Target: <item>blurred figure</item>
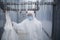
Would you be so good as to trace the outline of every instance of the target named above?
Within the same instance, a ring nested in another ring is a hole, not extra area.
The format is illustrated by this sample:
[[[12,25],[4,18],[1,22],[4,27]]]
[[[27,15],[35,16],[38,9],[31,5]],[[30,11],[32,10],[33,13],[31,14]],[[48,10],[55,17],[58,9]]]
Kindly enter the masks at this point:
[[[2,36],[1,40],[18,40],[18,36],[14,30],[12,24],[11,20],[9,16],[9,14],[10,13],[6,12],[6,22],[4,28],[4,32]]]
[[[19,36],[19,40],[42,40],[42,23],[35,18],[35,16],[34,11],[28,11],[26,15],[27,17],[24,21],[18,24],[15,23],[15,27],[16,25],[15,29],[17,29],[17,33]]]

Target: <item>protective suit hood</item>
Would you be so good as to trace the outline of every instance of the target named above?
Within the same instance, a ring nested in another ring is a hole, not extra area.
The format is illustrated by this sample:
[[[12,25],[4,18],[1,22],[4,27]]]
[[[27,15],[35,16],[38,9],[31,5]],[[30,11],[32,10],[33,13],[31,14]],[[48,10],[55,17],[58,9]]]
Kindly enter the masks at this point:
[[[34,11],[29,11],[28,10],[27,15],[31,14],[34,18],[35,16]]]
[[[28,11],[26,15],[27,15],[27,19],[31,20],[29,19],[33,20],[35,17],[34,11]]]

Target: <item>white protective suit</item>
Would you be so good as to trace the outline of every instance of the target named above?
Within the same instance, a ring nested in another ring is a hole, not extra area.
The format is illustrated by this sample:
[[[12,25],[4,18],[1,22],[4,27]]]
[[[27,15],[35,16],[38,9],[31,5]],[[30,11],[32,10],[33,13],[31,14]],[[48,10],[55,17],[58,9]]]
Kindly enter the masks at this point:
[[[18,40],[42,40],[42,23],[35,18],[35,15],[33,11],[29,11],[27,15],[30,14],[34,15],[33,16],[33,19],[31,20],[29,20],[29,18],[26,19],[22,22],[17,25],[15,24],[16,27],[14,28],[16,29],[20,39]]]
[[[13,28],[10,17],[9,18],[9,13],[6,12],[6,22],[4,28],[4,32],[2,36],[1,40],[18,40],[18,36]]]

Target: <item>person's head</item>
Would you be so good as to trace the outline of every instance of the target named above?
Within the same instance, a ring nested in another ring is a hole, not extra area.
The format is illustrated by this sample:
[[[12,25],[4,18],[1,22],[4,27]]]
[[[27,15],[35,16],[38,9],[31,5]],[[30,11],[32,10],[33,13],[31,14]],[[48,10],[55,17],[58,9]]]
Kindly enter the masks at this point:
[[[31,20],[33,20],[35,16],[34,11],[29,11],[31,10],[27,11],[27,15],[26,13],[28,19]]]

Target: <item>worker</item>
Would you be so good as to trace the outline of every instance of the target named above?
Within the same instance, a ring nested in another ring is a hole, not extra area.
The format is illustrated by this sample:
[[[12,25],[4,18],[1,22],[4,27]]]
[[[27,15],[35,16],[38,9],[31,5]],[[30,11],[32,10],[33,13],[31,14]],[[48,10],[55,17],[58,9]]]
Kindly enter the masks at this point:
[[[17,28],[17,32],[19,36],[20,39],[18,40],[42,40],[42,23],[36,19],[34,11],[29,11],[31,10],[27,11],[26,17],[27,17],[25,20],[18,24],[19,25],[15,28]]]

